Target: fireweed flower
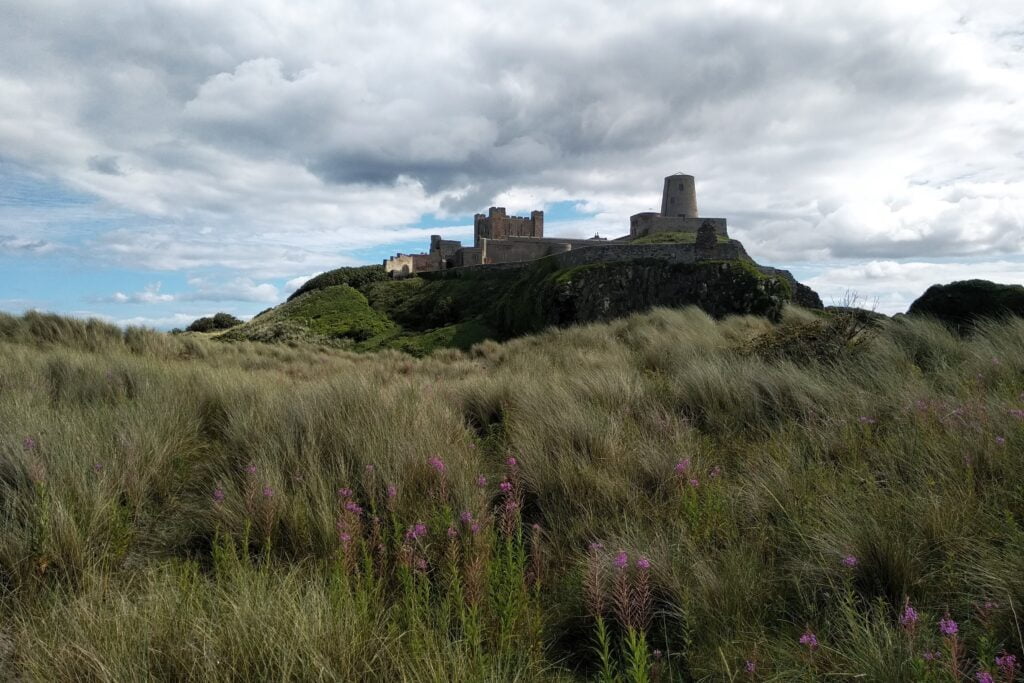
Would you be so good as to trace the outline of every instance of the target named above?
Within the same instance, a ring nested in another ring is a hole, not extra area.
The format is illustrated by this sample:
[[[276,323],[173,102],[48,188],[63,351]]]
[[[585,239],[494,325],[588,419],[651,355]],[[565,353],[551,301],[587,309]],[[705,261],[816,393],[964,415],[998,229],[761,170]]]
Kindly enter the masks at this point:
[[[213,490],[212,494],[212,498],[215,503],[220,503],[225,499],[225,495],[223,490],[218,487]]]
[[[344,544],[348,544],[351,540],[351,535],[344,531],[339,532],[339,541]]]
[[[1013,654],[1005,653],[1004,654],[995,658],[995,663],[1005,678],[1012,679],[1017,667],[1017,662],[1016,658]]]
[[[905,628],[912,628],[917,623],[919,616],[917,611],[914,607],[910,605],[908,600],[899,619],[899,624]]]
[[[690,466],[691,462],[689,458],[686,458],[681,460],[676,464],[674,469],[677,475],[684,475],[688,470]]]
[[[427,534],[427,528],[425,524],[417,523],[410,526],[406,533],[406,540],[416,540],[423,537]]]
[[[428,460],[428,464],[438,472],[443,473],[447,470],[444,462],[438,457],[434,456]]]
[[[851,554],[848,554],[842,558],[842,564],[848,568],[852,568],[856,567],[860,563],[857,557]]]
[[[266,498],[272,498],[274,494],[274,492],[272,488],[268,486],[264,486],[263,489],[263,496]]]
[[[500,491],[507,493],[511,491],[512,485],[510,481],[502,481],[499,485]]]
[[[256,474],[257,470],[257,467],[253,464],[248,464],[244,469],[244,471],[248,474],[252,475]]]
[[[746,660],[744,666],[745,672],[751,674],[755,673],[756,669],[756,664],[754,660]]]
[[[991,673],[985,671],[981,671],[976,674],[976,680],[980,683],[994,683],[994,679]]]
[[[645,570],[650,569],[651,563],[649,559],[644,556],[640,556],[636,562],[636,567]]]
[[[808,647],[809,650],[813,651],[817,649],[819,645],[817,638],[811,631],[808,630],[800,636],[799,643]]]
[[[626,568],[628,564],[628,554],[624,551],[619,551],[613,560],[613,564],[616,568],[621,570]]]
[[[517,458],[509,456],[506,460],[506,465],[510,468],[515,469],[518,465]]]
[[[388,499],[394,499],[397,495],[397,489],[395,485],[389,484],[387,488],[387,495]]]
[[[592,552],[598,552],[604,549],[604,545],[598,542],[593,542],[589,544],[589,550]]]
[[[470,532],[474,535],[476,535],[480,530],[480,524],[476,522],[475,522],[470,525]]]
[[[470,524],[473,520],[472,514],[468,511],[463,511],[460,516],[460,520],[465,524]]]
[[[482,488],[486,487],[488,482],[486,477],[482,474],[479,474],[476,480],[477,487]]]
[[[692,487],[698,487],[700,482],[697,478],[691,478],[688,483]]]
[[[954,620],[950,619],[948,613],[944,618],[940,620],[939,625],[940,632],[945,636],[950,637],[956,635],[958,632],[958,625]]]
[[[353,494],[352,489],[346,487],[338,490],[338,496],[342,498],[350,498]]]
[[[349,501],[345,503],[344,508],[347,511],[353,513],[357,515],[362,515],[364,509],[354,501]]]

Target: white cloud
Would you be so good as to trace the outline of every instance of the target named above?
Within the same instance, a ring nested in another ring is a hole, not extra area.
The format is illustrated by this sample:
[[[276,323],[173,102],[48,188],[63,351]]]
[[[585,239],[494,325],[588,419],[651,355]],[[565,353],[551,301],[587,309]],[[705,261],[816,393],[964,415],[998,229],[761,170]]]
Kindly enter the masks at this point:
[[[767,263],[848,259],[893,260],[969,257],[987,264],[1024,251],[1024,39],[1018,2],[1009,0],[828,3],[724,0],[701,3],[481,3],[457,6],[441,1],[383,3],[144,0],[118,8],[100,0],[42,3],[9,1],[0,35],[0,154],[28,171],[54,178],[122,210],[149,217],[145,225],[93,225],[89,239],[74,251],[82,262],[160,270],[226,269],[247,280],[230,293],[269,302],[269,280],[359,263],[351,250],[427,237],[435,231],[407,228],[426,213],[454,217],[448,235],[466,231],[455,218],[500,202],[518,213],[570,198],[579,200],[599,217],[558,227],[579,235],[625,233],[629,214],[657,206],[662,176],[678,170],[696,174],[702,214],[726,217],[753,256]],[[0,231],[21,239],[0,246],[44,255],[65,237],[60,223],[6,210],[0,200]]]

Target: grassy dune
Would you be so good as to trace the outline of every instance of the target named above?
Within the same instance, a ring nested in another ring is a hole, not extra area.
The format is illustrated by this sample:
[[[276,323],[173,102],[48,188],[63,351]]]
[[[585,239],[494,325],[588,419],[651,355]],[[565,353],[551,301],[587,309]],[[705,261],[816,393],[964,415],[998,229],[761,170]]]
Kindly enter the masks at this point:
[[[0,674],[15,680],[568,680],[776,680],[967,681],[986,671],[1010,681],[1010,652],[1020,656],[1024,581],[1024,321],[1015,318],[963,339],[928,321],[897,320],[818,361],[751,339],[766,333],[785,341],[812,323],[810,315],[791,308],[780,329],[754,317],[714,321],[696,310],[660,310],[607,324],[572,328],[415,359],[393,351],[359,355],[324,348],[214,342],[37,315],[0,318]]]

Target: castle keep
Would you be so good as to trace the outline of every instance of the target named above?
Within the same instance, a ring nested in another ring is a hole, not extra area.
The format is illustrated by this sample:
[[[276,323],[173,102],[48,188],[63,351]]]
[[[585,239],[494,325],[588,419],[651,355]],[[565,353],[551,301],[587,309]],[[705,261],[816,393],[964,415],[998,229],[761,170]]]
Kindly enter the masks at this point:
[[[419,273],[491,264],[524,263],[586,247],[602,245],[625,246],[635,239],[659,233],[672,232],[692,233],[695,237],[692,249],[699,249],[707,258],[721,242],[729,241],[725,218],[702,218],[698,216],[694,176],[675,174],[664,179],[661,213],[643,212],[630,217],[630,234],[611,241],[597,236],[589,239],[558,238],[544,237],[544,211],[533,210],[529,217],[508,216],[504,207],[490,207],[487,214],[475,214],[474,219],[474,239],[472,247],[463,247],[460,241],[442,239],[439,235],[432,235],[429,252],[416,254],[398,254],[384,261],[385,270],[393,277],[400,278]],[[733,249],[743,250],[738,242],[733,242]]]

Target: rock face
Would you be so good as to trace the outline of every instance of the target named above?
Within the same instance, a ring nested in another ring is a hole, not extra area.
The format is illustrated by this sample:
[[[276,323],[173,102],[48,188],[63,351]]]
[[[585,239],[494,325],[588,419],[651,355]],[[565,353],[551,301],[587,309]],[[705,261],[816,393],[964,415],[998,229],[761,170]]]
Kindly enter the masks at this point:
[[[654,258],[592,264],[550,272],[543,278],[534,277],[519,282],[509,293],[497,311],[496,327],[509,336],[533,332],[548,326],[609,320],[658,306],[677,307],[695,305],[714,317],[741,314],[759,315],[778,321],[785,304],[793,299],[791,284],[779,274],[766,275],[752,264],[741,261],[703,261],[695,263],[672,263]],[[517,289],[531,294],[527,302],[522,300]]]
[[[1024,287],[1017,285],[1003,285],[984,280],[956,281],[946,285],[933,285],[919,298],[912,303],[908,311],[909,316],[931,316],[959,331],[969,330],[973,323],[985,319],[1000,318],[1012,315],[1024,317]]]

